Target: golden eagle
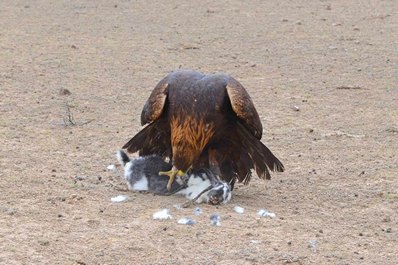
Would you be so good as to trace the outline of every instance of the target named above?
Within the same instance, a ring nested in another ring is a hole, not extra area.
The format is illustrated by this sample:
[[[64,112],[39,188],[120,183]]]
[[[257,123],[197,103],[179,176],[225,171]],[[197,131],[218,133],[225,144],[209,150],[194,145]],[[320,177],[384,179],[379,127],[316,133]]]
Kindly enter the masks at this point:
[[[170,158],[174,168],[168,172],[160,172],[161,175],[169,175],[168,189],[170,188],[177,174],[181,176],[190,169],[207,168],[216,168],[220,174],[221,179],[230,183],[232,188],[236,180],[246,184],[250,181],[252,169],[255,169],[258,176],[263,179],[271,179],[269,170],[283,172],[285,167],[260,140],[262,136],[262,125],[257,112],[249,95],[245,89],[237,80],[226,74],[220,73],[207,75],[191,70],[179,70],[169,74],[158,83],[152,92],[141,113],[141,124],[146,126],[122,147],[132,153],[138,151],[141,156],[156,154],[165,158]]]

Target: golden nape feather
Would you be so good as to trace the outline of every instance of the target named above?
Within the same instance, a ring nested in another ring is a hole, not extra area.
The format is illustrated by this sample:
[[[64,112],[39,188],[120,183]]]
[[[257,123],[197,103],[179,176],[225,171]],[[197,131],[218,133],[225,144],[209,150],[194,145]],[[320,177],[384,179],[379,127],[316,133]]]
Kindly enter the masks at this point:
[[[206,75],[198,72],[186,70],[182,70],[171,73],[161,80],[152,92],[143,109],[141,116],[141,123],[146,126],[122,147],[131,152],[137,152],[141,155],[157,154],[165,158],[170,158],[175,168],[184,172],[202,167],[214,167],[221,173],[221,178],[233,185],[237,181],[247,184],[250,180],[253,168],[260,178],[271,179],[270,171],[284,171],[284,166],[260,140],[262,136],[262,126],[259,116],[249,95],[242,85],[229,75],[219,73],[219,74]]]

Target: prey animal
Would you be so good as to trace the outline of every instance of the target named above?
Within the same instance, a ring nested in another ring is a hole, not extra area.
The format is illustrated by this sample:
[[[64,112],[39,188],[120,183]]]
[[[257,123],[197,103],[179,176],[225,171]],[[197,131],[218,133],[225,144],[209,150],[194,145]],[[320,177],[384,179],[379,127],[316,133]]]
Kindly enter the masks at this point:
[[[212,170],[204,168],[195,170],[191,170],[181,178],[177,178],[172,184],[169,190],[167,187],[168,179],[158,175],[160,171],[166,171],[171,169],[172,165],[164,161],[160,156],[154,155],[139,157],[135,159],[130,159],[127,154],[119,150],[116,155],[119,162],[124,168],[124,178],[127,183],[129,189],[135,191],[145,191],[160,195],[168,195],[177,194],[185,196],[188,199],[197,203],[206,203],[214,205],[222,203],[226,203],[231,199],[232,195],[231,189],[229,184],[220,180]]]

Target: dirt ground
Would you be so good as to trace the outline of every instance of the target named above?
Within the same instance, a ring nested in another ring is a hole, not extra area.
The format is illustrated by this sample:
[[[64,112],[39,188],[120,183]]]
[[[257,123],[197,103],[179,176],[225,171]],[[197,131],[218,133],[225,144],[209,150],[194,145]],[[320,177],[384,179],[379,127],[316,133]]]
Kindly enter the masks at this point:
[[[373,1],[322,0],[318,1],[173,1],[98,0],[94,1],[25,1],[1,0],[0,8],[0,264],[392,264],[398,264],[398,4],[395,0]],[[217,207],[202,205],[202,215],[194,216],[192,207],[180,211],[172,206],[186,200],[178,196],[166,197],[128,192],[120,177],[106,167],[117,162],[113,153],[140,129],[139,117],[142,107],[154,86],[166,73],[179,68],[195,69],[205,72],[221,71],[231,74],[247,88],[260,114],[264,128],[263,142],[284,162],[286,173],[274,173],[271,181],[261,181],[255,176],[249,186],[237,185],[231,203]],[[170,208],[173,219],[164,221],[152,220],[152,214],[162,208]],[[192,226],[176,224],[180,217],[193,217],[198,223]],[[255,213],[263,208],[275,213],[277,218],[260,218]],[[221,226],[210,226],[209,216],[215,212],[221,215]],[[109,199],[120,194],[129,195],[130,201],[116,204]],[[242,215],[232,211],[236,204],[246,209]],[[62,93],[66,88],[71,94]]]

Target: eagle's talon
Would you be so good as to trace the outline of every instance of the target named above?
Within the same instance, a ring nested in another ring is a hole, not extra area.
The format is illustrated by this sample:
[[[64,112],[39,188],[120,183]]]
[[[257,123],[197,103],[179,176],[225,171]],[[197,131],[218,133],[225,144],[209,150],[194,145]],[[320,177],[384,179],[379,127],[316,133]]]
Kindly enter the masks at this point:
[[[168,171],[161,171],[160,170],[159,175],[164,175],[169,177],[169,180],[167,184],[167,190],[170,191],[173,183],[177,175],[179,176],[183,176],[186,174],[183,171],[175,169],[172,169]]]

